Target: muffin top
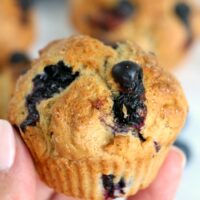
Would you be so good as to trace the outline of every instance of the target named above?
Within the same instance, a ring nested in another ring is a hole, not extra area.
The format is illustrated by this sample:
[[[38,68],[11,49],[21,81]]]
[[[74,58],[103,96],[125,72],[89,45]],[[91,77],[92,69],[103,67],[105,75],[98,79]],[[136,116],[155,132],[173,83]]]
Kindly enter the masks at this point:
[[[86,36],[74,36],[68,39],[64,39],[53,42],[40,51],[40,57],[32,63],[32,68],[24,75],[19,79],[10,107],[9,115],[11,122],[19,128],[23,138],[30,141],[32,146],[35,146],[37,157],[41,160],[45,160],[50,156],[55,158],[57,157],[69,160],[75,160],[105,158],[118,158],[126,160],[133,159],[134,155],[141,154],[145,147],[156,154],[163,146],[168,147],[174,140],[184,124],[188,109],[187,103],[181,87],[174,77],[160,67],[158,65],[154,55],[146,53],[133,43],[129,42],[117,43],[114,47],[107,46],[97,40],[91,38]]]

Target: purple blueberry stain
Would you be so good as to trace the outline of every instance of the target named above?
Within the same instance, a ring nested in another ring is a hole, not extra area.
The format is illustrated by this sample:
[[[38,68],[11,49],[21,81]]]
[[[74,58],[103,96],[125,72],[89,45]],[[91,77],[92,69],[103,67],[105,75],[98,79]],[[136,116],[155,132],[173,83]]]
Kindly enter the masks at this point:
[[[111,198],[112,199],[123,196],[126,192],[125,193],[125,188],[127,187],[126,183],[123,177],[118,181],[120,182],[115,182],[115,178],[117,178],[113,175],[111,174],[109,175],[102,175],[102,181],[104,189],[104,195],[106,200]]]
[[[146,140],[143,135],[139,132],[137,131],[139,130],[132,128],[134,127],[130,127],[122,125],[116,123],[113,125],[106,121],[107,120],[103,117],[101,117],[100,120],[102,123],[111,129],[113,135],[116,135],[117,132],[117,134],[121,133],[122,134],[130,132],[132,133],[132,135],[140,139],[141,142],[145,142]]]
[[[161,147],[160,143],[158,141],[154,140],[153,143],[154,143],[154,147],[157,154],[160,150],[161,148]]]
[[[45,67],[43,73],[39,74],[35,76],[32,81],[33,83],[33,87],[32,91],[26,98],[26,105],[28,112],[28,114],[25,120],[21,123],[20,127],[23,132],[25,132],[27,126],[35,126],[36,124],[40,119],[39,113],[37,109],[37,104],[38,104],[43,100],[48,99],[52,97],[56,94],[58,94],[62,91],[68,86],[79,76],[79,72],[74,72],[73,74],[72,68],[67,65],[65,65],[63,61],[59,61],[57,64],[49,65]]]
[[[137,63],[130,61],[123,61],[113,66],[112,75],[114,79],[121,87],[120,91],[118,95],[114,95],[114,99],[113,110],[115,123],[117,127],[123,127],[123,129],[132,130],[133,135],[137,135],[141,141],[145,141],[145,139],[141,133],[141,129],[144,125],[144,122],[146,118],[147,112],[147,108],[145,104],[145,90],[143,82],[143,72],[141,67]]]

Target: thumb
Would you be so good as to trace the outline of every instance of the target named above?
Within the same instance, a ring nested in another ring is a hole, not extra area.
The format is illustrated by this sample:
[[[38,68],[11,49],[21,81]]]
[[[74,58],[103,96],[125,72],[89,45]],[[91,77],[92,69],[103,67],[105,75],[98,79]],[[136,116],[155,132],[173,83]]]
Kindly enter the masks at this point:
[[[36,180],[35,176],[36,176],[33,164],[29,153],[22,142],[16,134],[11,125],[6,121],[0,119],[0,195],[1,199],[8,200],[20,199],[21,200],[33,200],[34,198],[36,187]]]
[[[184,154],[178,149],[174,147],[170,149],[170,151],[154,182],[146,189],[142,191],[141,191],[133,197],[132,197],[128,200],[171,200],[175,198],[176,192],[182,175],[186,160]]]

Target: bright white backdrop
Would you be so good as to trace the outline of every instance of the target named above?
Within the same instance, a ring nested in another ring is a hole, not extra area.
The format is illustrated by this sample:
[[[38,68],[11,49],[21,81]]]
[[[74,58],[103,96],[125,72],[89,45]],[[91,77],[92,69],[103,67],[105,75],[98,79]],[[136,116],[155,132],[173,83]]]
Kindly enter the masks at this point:
[[[190,112],[187,124],[185,128],[180,137],[188,143],[190,148],[192,152],[192,156],[191,161],[186,168],[177,196],[177,200],[200,200],[200,191],[199,187],[200,183],[200,40],[194,46],[187,58],[183,63],[181,63],[179,68],[174,71],[174,72],[182,84],[182,85],[185,90],[190,106]],[[37,57],[38,50],[45,46],[49,41],[60,38],[69,36],[75,32],[70,24],[69,20],[67,18],[68,13],[67,10],[66,1],[62,0],[37,0],[36,3],[36,7],[38,26],[38,37],[36,42],[31,52],[34,57]]]

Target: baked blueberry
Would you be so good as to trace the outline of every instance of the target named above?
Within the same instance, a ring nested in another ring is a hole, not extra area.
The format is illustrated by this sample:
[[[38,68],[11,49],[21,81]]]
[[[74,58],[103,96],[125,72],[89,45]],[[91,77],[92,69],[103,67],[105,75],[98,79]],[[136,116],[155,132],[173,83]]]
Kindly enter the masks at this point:
[[[32,0],[18,0],[19,4],[23,11],[27,11],[28,10],[32,7],[34,1]]]
[[[137,64],[131,61],[124,61],[115,65],[112,70],[112,74],[116,82],[119,83],[122,88],[121,92],[116,96],[114,97],[114,101],[113,110],[116,123],[120,126],[131,127],[133,130],[135,136],[135,132],[140,133],[140,129],[144,124],[145,117],[146,119],[147,109],[145,103],[145,90],[143,82],[143,72],[141,67]]]
[[[112,70],[112,74],[116,82],[117,82],[124,88],[135,88],[135,85],[139,82],[137,81],[141,81],[142,77],[140,76],[142,75],[141,71],[141,67],[137,64],[131,61],[124,61],[115,65]]]
[[[36,75],[36,77],[32,80],[33,84],[33,88],[32,93],[27,96],[26,99],[26,104],[28,111],[28,115],[26,119],[24,120],[20,126],[23,131],[25,131],[26,127],[29,126],[35,126],[36,124],[39,120],[39,114],[36,108],[36,105],[42,101],[42,100],[50,98],[59,93],[69,85],[78,77],[79,73],[79,72],[72,73],[72,68],[68,67],[70,66],[65,65],[63,61],[61,61],[54,65],[49,65],[44,68],[44,72],[41,74]]]
[[[30,60],[27,55],[21,52],[16,52],[11,55],[9,60],[11,64],[16,64],[30,62]]]
[[[112,11],[115,16],[121,17],[125,19],[126,18],[127,18],[133,14],[134,10],[134,5],[128,0],[120,0],[116,7],[112,10],[114,11]]]
[[[114,193],[114,181],[113,183],[115,176],[113,175],[103,175],[102,178],[103,184],[105,191],[105,196],[108,197],[113,197]]]
[[[120,196],[121,195],[125,194],[124,189],[126,186],[126,184],[124,178],[122,177],[119,182],[115,183],[114,182],[115,176],[111,174],[109,175],[102,175],[102,179],[103,185],[105,192],[105,199],[114,198],[116,198]]]
[[[181,2],[177,4],[175,8],[176,15],[180,18],[185,25],[188,25],[189,21],[189,18],[191,11],[190,7],[185,3],[183,2]]]
[[[160,150],[161,148],[161,147],[160,143],[154,140],[154,147],[157,154]]]
[[[131,91],[131,92],[124,93],[120,93],[119,95],[114,98],[114,102],[113,109],[116,122],[121,125],[127,127],[125,126],[129,126],[131,127],[135,130],[137,130],[139,131],[144,124],[144,121],[147,113],[147,109],[144,102],[145,100],[145,98],[143,94],[139,95],[133,94],[135,93]],[[125,114],[124,109],[126,109],[126,113]]]

